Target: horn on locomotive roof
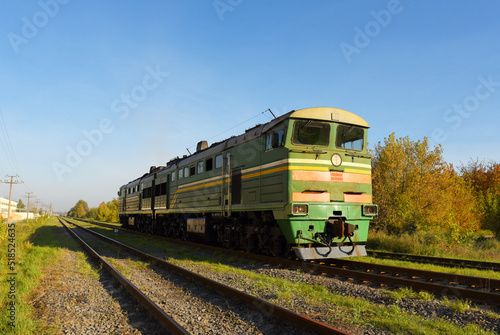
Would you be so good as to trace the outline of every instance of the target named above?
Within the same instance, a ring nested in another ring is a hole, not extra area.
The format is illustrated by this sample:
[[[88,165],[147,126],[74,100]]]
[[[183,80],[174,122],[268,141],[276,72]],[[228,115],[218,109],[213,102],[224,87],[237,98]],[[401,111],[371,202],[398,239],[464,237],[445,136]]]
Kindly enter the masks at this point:
[[[208,142],[204,140],[202,141],[201,141],[197,143],[196,152],[198,152],[204,150],[208,148]]]

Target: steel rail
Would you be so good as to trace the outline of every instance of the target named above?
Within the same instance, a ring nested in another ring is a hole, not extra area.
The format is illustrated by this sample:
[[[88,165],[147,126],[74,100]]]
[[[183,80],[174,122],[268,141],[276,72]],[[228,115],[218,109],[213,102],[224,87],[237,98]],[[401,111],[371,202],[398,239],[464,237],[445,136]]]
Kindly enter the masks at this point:
[[[466,260],[450,258],[446,258],[430,256],[425,256],[406,254],[386,252],[374,251],[367,251],[368,255],[372,257],[392,259],[415,262],[428,263],[438,265],[456,267],[470,268],[479,269],[500,271],[500,263],[496,262],[491,262],[471,260]]]
[[[362,262],[350,260],[338,259],[328,262],[330,266],[336,265],[337,266],[346,266],[359,269],[365,269],[370,271],[389,272],[401,276],[405,276],[434,282],[439,281],[447,281],[455,283],[458,285],[467,285],[467,286],[480,288],[484,290],[497,291],[500,293],[500,280],[494,279],[463,275],[441,272],[408,268]]]
[[[385,284],[389,283],[396,286],[403,286],[410,287],[414,289],[423,290],[443,296],[458,297],[456,298],[467,299],[472,302],[483,303],[490,305],[500,306],[500,293],[491,292],[491,287],[498,287],[500,281],[493,279],[466,276],[437,272],[411,269],[350,261],[359,267],[362,266],[368,271],[376,270],[385,273],[406,274],[408,278],[402,278],[402,276],[393,276],[385,274],[379,274],[367,272],[363,270],[351,270],[321,264],[309,263],[315,268],[315,272],[319,272],[332,275],[339,275],[345,277]],[[459,285],[464,285],[464,280],[475,281],[481,289],[474,289],[459,287]],[[434,282],[439,281],[446,276],[455,285],[445,285]],[[423,281],[419,279],[423,276],[429,277],[433,281]],[[347,264],[346,260],[341,260],[337,263]],[[462,279],[462,284],[459,283]]]
[[[84,248],[88,251],[90,255],[96,259],[133,295],[138,301],[142,305],[153,315],[166,330],[174,334],[181,334],[185,335],[189,333],[173,319],[168,315],[157,305],[152,301],[118,271],[108,262],[104,259],[74,232],[68,227],[64,223],[61,219],[59,219],[60,223],[70,232],[73,237],[81,243]]]
[[[320,334],[331,334],[348,335],[348,333],[342,331],[286,309],[223,284],[190,271],[159,258],[141,251],[115,240],[91,230],[72,223],[76,226],[106,241],[110,242],[123,248],[144,258],[155,262],[192,280],[211,287],[218,291],[231,297],[233,297],[245,302],[251,306],[266,314],[274,315],[288,322],[296,325],[316,332]]]
[[[483,304],[500,306],[500,293],[490,293],[490,289],[500,289],[499,280],[494,279],[459,275],[439,272],[419,270],[408,268],[387,266],[341,259],[319,261],[305,261],[293,259],[278,258],[207,245],[138,232],[120,228],[124,231],[145,236],[156,237],[176,243],[220,252],[278,266],[283,266],[292,269],[302,269],[304,272],[322,274],[371,282],[379,284],[387,284],[395,286],[403,286],[426,291],[442,296],[456,297]],[[350,270],[334,266],[330,263],[346,265],[352,263],[358,267],[365,266],[365,271],[355,270]],[[391,276],[387,274],[378,274],[369,272],[375,270],[381,272],[403,274],[410,278],[402,278],[402,276]],[[435,283],[447,278],[451,282],[458,284],[446,285]],[[476,286],[484,289],[474,289],[459,287],[459,285]],[[418,280],[423,276],[432,278],[428,281]],[[83,220],[91,224],[112,226]],[[328,261],[330,265],[325,265]]]

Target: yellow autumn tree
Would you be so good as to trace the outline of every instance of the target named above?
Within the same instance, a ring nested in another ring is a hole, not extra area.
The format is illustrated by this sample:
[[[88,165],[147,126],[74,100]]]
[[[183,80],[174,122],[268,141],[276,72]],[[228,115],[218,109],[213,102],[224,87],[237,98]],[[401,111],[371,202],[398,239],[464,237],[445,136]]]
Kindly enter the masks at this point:
[[[79,200],[74,207],[72,207],[68,213],[68,216],[76,218],[84,218],[86,217],[89,210],[88,203],[83,200]]]
[[[472,159],[466,166],[464,165],[460,168],[462,176],[468,184],[474,190],[478,204],[478,208],[482,224],[482,228],[491,230],[500,238],[500,164],[493,161],[485,162],[478,159],[474,161]]]
[[[373,160],[373,193],[374,203],[379,204],[379,215],[373,222],[372,226],[376,229],[384,229],[388,232],[398,234],[405,232],[424,231],[448,232],[456,239],[462,233],[476,231],[479,227],[479,223],[475,214],[475,201],[472,192],[467,188],[464,180],[456,174],[452,166],[443,160],[441,146],[430,149],[427,137],[420,141],[411,141],[409,137],[397,138],[393,132],[389,137],[384,139],[384,143],[379,143],[375,146]]]

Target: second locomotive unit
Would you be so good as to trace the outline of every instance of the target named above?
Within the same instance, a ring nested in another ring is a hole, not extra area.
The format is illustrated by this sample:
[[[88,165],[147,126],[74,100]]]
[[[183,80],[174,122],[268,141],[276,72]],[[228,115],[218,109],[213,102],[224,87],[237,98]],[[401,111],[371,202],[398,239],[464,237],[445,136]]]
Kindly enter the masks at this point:
[[[367,150],[367,137],[368,123],[359,116],[341,109],[322,107],[291,111],[265,124],[248,129],[245,133],[208,146],[206,141],[199,142],[195,154],[174,159],[161,167],[151,167],[149,172],[121,187],[119,191],[119,216],[122,227],[176,238],[200,240],[225,247],[273,255],[284,255],[293,251],[300,259],[313,259],[364,256],[370,219],[377,214],[377,206],[372,204],[371,171],[371,158]]]

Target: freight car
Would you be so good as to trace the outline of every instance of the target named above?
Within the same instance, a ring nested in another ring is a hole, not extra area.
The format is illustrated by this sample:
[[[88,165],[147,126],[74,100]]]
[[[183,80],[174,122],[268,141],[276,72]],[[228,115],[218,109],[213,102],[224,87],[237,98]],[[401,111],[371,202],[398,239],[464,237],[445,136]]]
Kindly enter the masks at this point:
[[[208,146],[206,141],[199,141],[195,153],[169,161],[165,166],[150,168],[149,172],[121,187],[118,193],[120,222],[125,228],[182,239],[193,239],[225,247],[272,255],[283,255],[294,252],[300,259],[319,259],[366,255],[365,246],[368,236],[369,223],[378,210],[377,206],[372,204],[371,173],[371,158],[367,150],[367,138],[368,122],[351,112],[335,108],[321,107],[294,110],[270,121],[247,130],[242,134]]]

